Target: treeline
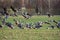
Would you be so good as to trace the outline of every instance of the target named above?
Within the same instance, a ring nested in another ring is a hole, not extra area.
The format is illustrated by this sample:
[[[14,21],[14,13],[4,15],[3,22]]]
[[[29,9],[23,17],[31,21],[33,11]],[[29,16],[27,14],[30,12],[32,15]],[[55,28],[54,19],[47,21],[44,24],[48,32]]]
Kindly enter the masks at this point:
[[[43,14],[47,14],[45,13],[50,12],[52,14],[60,14],[60,0],[24,0],[24,6],[28,9],[34,9],[38,8],[38,11]],[[15,8],[21,8],[22,6],[22,0],[0,0],[0,8],[3,7],[10,7],[11,5]],[[50,11],[49,12],[49,10],[50,10]]]

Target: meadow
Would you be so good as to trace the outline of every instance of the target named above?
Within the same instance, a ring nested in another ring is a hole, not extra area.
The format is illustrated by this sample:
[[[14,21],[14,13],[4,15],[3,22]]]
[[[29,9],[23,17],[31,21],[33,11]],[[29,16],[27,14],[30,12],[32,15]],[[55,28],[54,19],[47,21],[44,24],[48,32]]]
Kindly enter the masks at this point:
[[[14,25],[14,29],[11,29],[5,25],[1,28],[0,29],[0,40],[60,40],[60,29],[56,28],[56,26],[56,24],[52,22],[51,25],[54,25],[55,27],[54,29],[49,28],[51,29],[47,29],[48,26],[51,26],[47,24],[43,24],[43,27],[38,29],[32,29],[34,28],[30,29],[26,28],[25,27],[24,25],[24,29],[21,29],[15,25],[13,19],[17,19],[18,20],[22,23],[24,24],[27,23],[32,23],[32,25],[37,22],[40,21],[44,22],[45,21],[52,20],[56,20],[57,22],[60,21],[60,16],[59,15],[51,17],[50,18],[45,15],[36,16],[38,15],[33,16],[29,19],[26,19],[22,16],[20,15],[17,17],[10,16],[6,21],[6,22],[10,22]],[[1,25],[1,21],[0,19],[0,23]]]

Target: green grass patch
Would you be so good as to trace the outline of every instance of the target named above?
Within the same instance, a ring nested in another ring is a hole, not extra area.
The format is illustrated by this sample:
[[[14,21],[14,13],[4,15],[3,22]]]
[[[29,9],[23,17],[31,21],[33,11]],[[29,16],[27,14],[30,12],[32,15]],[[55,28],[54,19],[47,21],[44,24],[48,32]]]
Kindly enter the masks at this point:
[[[45,29],[50,25],[44,24],[42,28],[38,29],[30,29],[24,28],[26,29],[21,29],[14,25],[15,28],[13,29],[8,28],[6,25],[2,28],[0,30],[0,40],[60,40],[60,29],[54,28],[56,29]],[[7,22],[12,22],[10,23],[14,24],[13,18],[14,19],[20,20],[22,23],[26,24],[24,23],[33,23],[33,24],[39,21],[43,21],[44,23],[44,21],[53,20],[53,19],[57,21],[59,21],[60,20],[60,16],[56,16],[49,18],[46,16],[33,16],[29,19],[25,19],[25,18],[21,16],[15,17],[10,16],[6,21]],[[51,24],[55,26],[55,24],[53,23]],[[0,22],[1,24],[1,20]]]

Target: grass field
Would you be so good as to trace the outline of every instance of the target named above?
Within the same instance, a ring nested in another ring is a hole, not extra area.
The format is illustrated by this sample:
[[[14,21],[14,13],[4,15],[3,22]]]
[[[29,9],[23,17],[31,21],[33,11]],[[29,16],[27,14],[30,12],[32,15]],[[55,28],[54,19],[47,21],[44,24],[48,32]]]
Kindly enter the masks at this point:
[[[50,23],[55,26],[55,29],[45,29],[50,25],[44,24],[42,28],[38,29],[30,29],[24,28],[26,29],[21,29],[14,25],[14,29],[11,29],[6,26],[4,26],[4,27],[0,29],[0,40],[60,40],[60,29],[56,28],[56,25],[54,23]],[[33,24],[39,21],[43,21],[44,23],[44,21],[53,20],[53,19],[57,21],[57,22],[60,21],[60,16],[56,16],[49,18],[46,16],[33,16],[29,19],[25,19],[24,17],[20,16],[16,17],[12,17],[10,16],[7,20],[7,22],[12,22],[10,23],[14,24],[13,18],[14,20],[14,18],[21,21],[21,22],[25,24],[26,23],[32,23]],[[0,23],[1,23],[1,22],[0,21]]]

